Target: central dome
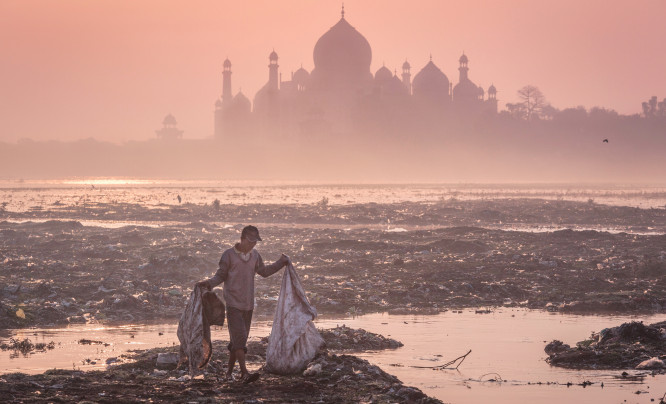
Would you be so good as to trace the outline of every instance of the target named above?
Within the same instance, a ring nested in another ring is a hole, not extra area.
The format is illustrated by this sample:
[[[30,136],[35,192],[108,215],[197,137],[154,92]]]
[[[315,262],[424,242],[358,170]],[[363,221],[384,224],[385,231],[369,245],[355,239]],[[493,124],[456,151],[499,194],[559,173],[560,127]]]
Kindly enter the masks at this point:
[[[348,68],[367,69],[369,70],[372,58],[372,54],[370,45],[366,38],[353,27],[342,17],[338,23],[331,28],[318,40],[314,48],[313,54],[315,67],[324,69],[335,68]]]
[[[350,86],[354,87],[373,79],[370,68],[372,53],[370,45],[366,38],[347,22],[343,17],[318,40],[314,48],[313,55],[315,68],[312,73],[318,87],[322,88],[342,86],[346,87]]]

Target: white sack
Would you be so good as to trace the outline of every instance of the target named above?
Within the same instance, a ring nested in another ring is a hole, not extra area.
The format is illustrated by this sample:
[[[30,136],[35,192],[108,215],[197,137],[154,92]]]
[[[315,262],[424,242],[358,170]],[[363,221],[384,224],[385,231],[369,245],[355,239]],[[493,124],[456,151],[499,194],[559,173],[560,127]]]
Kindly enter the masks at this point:
[[[316,318],[316,309],[309,303],[293,265],[290,261],[284,272],[281,288],[266,355],[266,370],[273,373],[282,374],[293,374],[303,371],[307,365],[314,357],[318,349],[323,345],[324,341],[318,332],[312,321]]]

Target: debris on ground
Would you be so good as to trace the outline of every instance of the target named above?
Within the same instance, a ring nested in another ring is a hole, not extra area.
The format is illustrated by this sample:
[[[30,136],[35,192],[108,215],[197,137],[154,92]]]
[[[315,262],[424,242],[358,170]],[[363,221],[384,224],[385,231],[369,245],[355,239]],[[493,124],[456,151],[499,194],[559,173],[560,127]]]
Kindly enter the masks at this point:
[[[25,356],[36,351],[42,351],[51,350],[55,348],[55,342],[53,341],[46,343],[33,343],[29,338],[21,339],[10,338],[8,343],[0,343],[0,349],[3,351],[14,351],[16,357],[19,353]]]
[[[344,325],[331,329],[319,330],[320,334],[324,338],[327,349],[338,351],[347,350],[351,352],[362,351],[382,350],[387,349],[395,349],[403,346],[402,343],[394,339],[388,338],[378,334],[372,333],[362,329],[353,329]]]
[[[666,311],[666,210],[621,207],[565,201],[514,199],[465,201],[447,200],[436,203],[374,203],[320,207],[283,204],[223,205],[216,211],[192,203],[178,210],[132,204],[108,203],[48,206],[41,210],[0,211],[0,286],[0,329],[116,321],[123,322],[178,319],[195,282],[213,275],[222,251],[238,239],[244,223],[262,223],[262,232],[271,238],[260,250],[265,260],[277,259],[281,252],[290,252],[310,301],[321,315],[356,315],[373,312],[433,314],[452,308],[520,307],[579,313],[653,313]],[[273,314],[280,285],[279,277],[268,278],[256,281],[256,314]],[[135,221],[160,226],[128,225],[120,228],[83,225],[87,221]],[[587,227],[628,229],[625,233],[583,229]],[[395,232],[386,230],[386,219],[406,231]],[[479,212],[497,212],[489,216]]]
[[[329,349],[334,345],[347,352],[357,348],[351,339],[345,339],[346,343],[334,344],[332,340],[339,339],[333,330],[320,330],[329,348],[322,348],[302,374],[284,376],[263,372],[258,380],[250,385],[243,384],[240,380],[223,381],[228,354],[223,341],[213,341],[213,355],[207,367],[198,375],[191,377],[184,368],[176,369],[176,364],[156,368],[159,358],[177,355],[178,347],[158,348],[140,351],[133,351],[124,355],[121,361],[114,362],[104,371],[51,370],[39,375],[27,375],[19,373],[2,375],[5,382],[0,383],[0,402],[11,403],[39,401],[78,402],[84,400],[118,402],[137,402],[148,401],[171,402],[207,402],[226,403],[249,402],[314,402],[329,403],[352,402],[401,403],[441,403],[441,401],[428,397],[419,389],[403,385],[400,380],[365,360]],[[247,366],[252,372],[259,371],[265,362],[267,341],[251,339],[248,345]],[[381,337],[365,331],[343,327],[344,332],[338,331],[339,335],[362,335],[371,349],[382,349]]]
[[[664,362],[666,358],[666,321],[644,326],[642,322],[633,321],[616,327],[604,329],[598,332],[593,332],[589,339],[577,343],[575,348],[556,340],[546,346],[545,351],[549,356],[546,360],[552,365],[568,368],[583,369],[648,369],[656,373],[666,373]]]

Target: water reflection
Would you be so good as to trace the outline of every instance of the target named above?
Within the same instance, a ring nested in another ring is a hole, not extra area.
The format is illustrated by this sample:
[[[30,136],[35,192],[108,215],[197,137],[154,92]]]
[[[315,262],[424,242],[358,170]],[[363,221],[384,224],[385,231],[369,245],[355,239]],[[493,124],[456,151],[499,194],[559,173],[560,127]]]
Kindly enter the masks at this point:
[[[453,199],[458,200],[519,199],[523,198],[562,201],[594,202],[608,205],[646,208],[660,208],[666,206],[666,189],[663,184],[653,185],[567,184],[443,184],[337,184],[267,181],[187,181],[113,178],[92,178],[77,180],[27,180],[20,183],[10,180],[0,180],[0,199],[6,202],[5,210],[13,212],[24,212],[37,207],[42,209],[90,204],[137,204],[153,208],[179,205],[176,195],[183,195],[184,203],[205,204],[217,199],[223,204],[311,204],[319,202],[325,195],[330,205],[340,205],[374,203],[431,202]]]
[[[462,403],[499,403],[536,402],[542,403],[583,402],[631,402],[649,403],[652,397],[657,401],[666,389],[666,376],[651,376],[635,371],[629,371],[630,377],[621,377],[621,371],[578,371],[551,367],[545,361],[544,345],[555,338],[571,345],[589,336],[591,332],[630,321],[643,321],[647,324],[666,320],[666,314],[647,316],[583,316],[516,309],[498,309],[488,314],[477,314],[474,309],[455,313],[451,311],[432,316],[373,314],[349,318],[321,318],[317,320],[317,327],[328,328],[344,324],[349,327],[360,328],[394,338],[404,343],[401,349],[358,354],[403,381],[447,402]],[[38,373],[51,368],[103,369],[108,359],[117,357],[127,350],[177,345],[176,329],[178,324],[174,324],[154,324],[107,326],[74,326],[58,329],[13,330],[0,337],[29,338],[34,342],[56,342],[56,350],[11,359],[5,351],[0,355],[0,372]],[[254,338],[269,335],[271,327],[271,319],[258,318],[250,334]],[[471,353],[457,370],[433,370],[438,367],[472,349]],[[213,338],[227,340],[228,336],[226,328],[213,327]],[[77,344],[81,337],[106,342],[110,346]],[[646,394],[635,394],[636,390],[650,392]],[[593,382],[588,386],[580,386],[587,381]]]

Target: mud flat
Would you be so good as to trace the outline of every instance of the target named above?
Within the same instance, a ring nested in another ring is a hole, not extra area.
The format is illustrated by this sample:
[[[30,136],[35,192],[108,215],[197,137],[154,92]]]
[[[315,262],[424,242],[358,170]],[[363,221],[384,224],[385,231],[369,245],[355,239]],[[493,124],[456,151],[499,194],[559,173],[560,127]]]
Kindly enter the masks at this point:
[[[666,210],[607,206],[589,203],[527,199],[513,200],[492,200],[327,206],[324,202],[312,205],[188,205],[152,208],[131,204],[57,205],[23,212],[0,211],[0,328],[8,328],[116,321],[125,322],[178,318],[194,283],[213,274],[222,251],[238,239],[243,224],[259,224],[264,241],[258,248],[267,262],[276,259],[282,251],[292,257],[311,301],[322,314],[356,314],[379,312],[426,314],[467,307],[520,307],[579,313],[650,313],[666,311]],[[279,291],[280,275],[257,281],[257,314],[272,314]],[[118,221],[135,221],[145,225],[124,225]]]
[[[227,353],[223,342],[215,341],[212,359],[207,368],[193,378],[184,370],[175,369],[175,364],[162,365],[157,363],[158,354],[177,353],[177,347],[155,349],[144,351],[134,351],[114,359],[105,371],[52,370],[39,375],[9,374],[0,376],[0,401],[8,403],[33,402],[179,402],[260,403],[309,402],[338,403],[364,402],[387,403],[393,402],[426,403],[440,403],[441,401],[428,397],[416,388],[405,386],[395,377],[362,359],[341,352],[385,349],[402,345],[398,342],[363,330],[339,327],[331,330],[320,330],[328,346],[335,346],[336,352],[323,348],[303,373],[291,376],[280,376],[263,372],[259,380],[249,385],[244,385],[237,381],[223,381],[221,377],[225,371]],[[249,370],[258,370],[265,361],[267,339],[249,344],[247,358]]]

